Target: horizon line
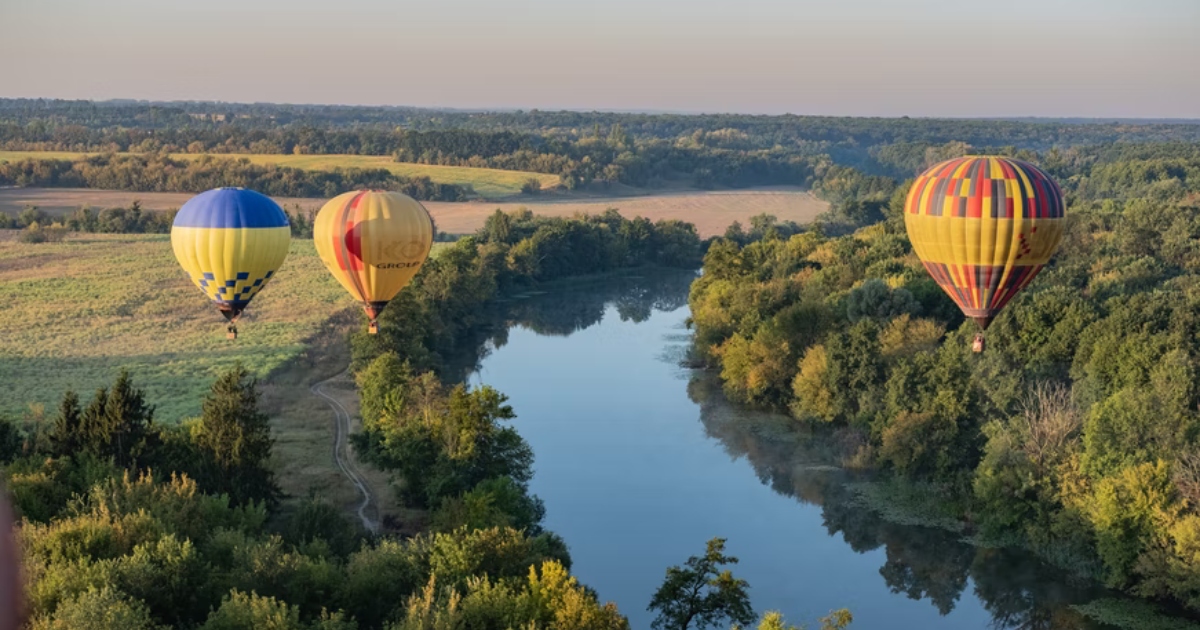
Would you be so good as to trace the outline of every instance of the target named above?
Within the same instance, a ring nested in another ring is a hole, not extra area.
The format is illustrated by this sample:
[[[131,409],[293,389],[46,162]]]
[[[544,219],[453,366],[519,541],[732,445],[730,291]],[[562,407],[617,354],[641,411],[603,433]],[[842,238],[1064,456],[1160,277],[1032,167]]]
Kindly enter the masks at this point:
[[[962,116],[897,114],[891,115],[857,115],[778,113],[773,114],[730,111],[686,110],[650,108],[580,108],[560,107],[554,108],[501,106],[489,107],[456,107],[452,106],[348,104],[344,103],[309,103],[262,101],[234,101],[203,99],[175,99],[171,100],[124,98],[103,99],[17,96],[0,96],[0,101],[38,101],[81,102],[104,104],[182,105],[188,104],[209,105],[302,107],[415,110],[442,112],[490,114],[495,113],[589,113],[667,116],[745,116],[769,118],[815,118],[953,120],[1034,121],[1061,121],[1068,120],[1109,123],[1116,122],[1139,122],[1181,124],[1200,124],[1200,118],[1175,117],[1036,115],[1023,114]]]

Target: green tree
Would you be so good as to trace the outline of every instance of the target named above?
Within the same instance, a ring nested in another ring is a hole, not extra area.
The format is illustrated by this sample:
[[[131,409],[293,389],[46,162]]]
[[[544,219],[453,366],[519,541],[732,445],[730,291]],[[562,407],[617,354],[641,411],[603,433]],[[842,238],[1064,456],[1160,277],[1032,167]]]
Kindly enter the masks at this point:
[[[140,459],[149,454],[157,443],[157,437],[153,425],[154,407],[146,404],[144,391],[135,387],[128,371],[123,369],[111,388],[98,390],[90,403],[79,418],[77,443],[80,449],[90,454],[105,458],[112,458],[117,465],[126,468],[136,467]]]
[[[10,462],[21,454],[24,441],[20,432],[14,424],[6,418],[0,417],[0,464]]]
[[[221,606],[210,614],[206,622],[201,626],[201,630],[305,630],[300,621],[298,608],[271,597],[263,597],[252,592],[248,594],[235,590],[221,602]]]
[[[280,493],[269,464],[273,442],[270,432],[269,417],[258,409],[257,382],[240,363],[218,377],[202,405],[202,415],[199,422],[193,427],[192,440],[202,458],[201,485],[211,491],[225,493],[238,505],[254,501],[276,502]]]
[[[60,604],[51,617],[33,621],[32,630],[159,630],[160,626],[156,625],[145,605],[112,588],[106,586],[102,588],[92,587],[78,596]]]
[[[67,391],[61,401],[58,414],[48,436],[53,450],[53,454],[60,457],[72,454],[79,450],[81,445],[81,438],[82,412],[80,408],[78,395],[71,391]]]
[[[705,555],[689,557],[684,567],[674,566],[667,569],[665,580],[654,595],[647,609],[659,612],[651,626],[656,630],[687,630],[694,627],[700,630],[729,621],[743,625],[751,624],[755,619],[747,591],[749,584],[744,580],[735,578],[729,569],[722,569],[725,565],[738,563],[738,558],[725,555],[725,538],[715,538],[708,541]]]
[[[872,278],[850,292],[847,301],[847,316],[851,324],[867,317],[882,322],[903,314],[919,314],[921,305],[907,289],[891,289],[883,280]]]
[[[539,498],[529,495],[525,487],[506,476],[486,480],[476,485],[473,489],[459,497],[445,498],[430,520],[435,531],[451,531],[463,526],[473,529],[485,529],[493,527],[511,527],[535,535],[541,533],[541,522],[545,514],[545,507]]]

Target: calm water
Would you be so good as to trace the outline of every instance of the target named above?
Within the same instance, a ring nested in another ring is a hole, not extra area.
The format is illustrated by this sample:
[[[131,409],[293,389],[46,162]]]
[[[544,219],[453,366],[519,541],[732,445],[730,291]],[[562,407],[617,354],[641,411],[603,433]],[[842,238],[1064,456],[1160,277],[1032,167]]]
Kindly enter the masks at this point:
[[[562,535],[570,546],[575,573],[606,601],[615,601],[635,629],[648,629],[652,618],[645,608],[668,566],[702,553],[706,540],[718,536],[728,538],[727,551],[740,558],[734,574],[747,580],[756,611],[781,610],[790,622],[816,627],[816,619],[841,606],[852,610],[855,630],[931,629],[1088,628],[1066,604],[1087,601],[1097,594],[1092,586],[1076,584],[1021,554],[972,548],[942,530],[890,524],[847,501],[840,471],[817,465],[820,460],[806,453],[806,441],[786,419],[732,409],[710,383],[678,365],[688,343],[686,295],[691,274],[658,273],[575,286],[509,302],[507,320],[469,381],[491,385],[508,395],[518,417],[514,424],[534,449],[536,460],[532,490],[546,502],[548,528]]]

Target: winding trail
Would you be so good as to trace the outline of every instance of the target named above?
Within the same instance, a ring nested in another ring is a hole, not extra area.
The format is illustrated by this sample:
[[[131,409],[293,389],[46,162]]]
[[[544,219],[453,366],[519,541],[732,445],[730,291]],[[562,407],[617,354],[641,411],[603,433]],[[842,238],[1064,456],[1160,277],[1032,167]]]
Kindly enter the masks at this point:
[[[323,390],[324,386],[345,376],[344,372],[336,376],[313,384],[309,389],[313,394],[324,399],[335,414],[335,436],[333,452],[335,462],[340,471],[354,484],[363,498],[356,512],[366,530],[374,534],[379,532],[379,523],[367,514],[368,510],[373,511],[378,518],[377,502],[374,502],[372,492],[368,483],[358,471],[349,453],[350,448],[347,437],[349,435],[351,416],[343,404]]]

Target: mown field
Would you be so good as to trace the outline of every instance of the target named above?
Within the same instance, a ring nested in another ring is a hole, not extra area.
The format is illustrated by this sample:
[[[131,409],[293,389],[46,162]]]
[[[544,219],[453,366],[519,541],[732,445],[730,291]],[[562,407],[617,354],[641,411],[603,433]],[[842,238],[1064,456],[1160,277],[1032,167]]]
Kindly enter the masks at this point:
[[[558,182],[557,176],[539,173],[481,168],[398,163],[388,156],[336,155],[218,154],[211,156],[218,159],[247,159],[256,164],[271,164],[307,170],[332,170],[338,168],[383,168],[399,176],[412,177],[427,176],[434,182],[472,186],[477,193],[486,198],[503,197],[518,194],[523,183],[530,178],[537,178],[544,188],[554,187]],[[6,151],[0,151],[0,161],[15,161],[25,159],[53,159],[74,160],[89,154],[68,152]],[[186,160],[199,159],[203,154],[171,153],[173,159]]]
[[[683,192],[624,197],[587,197],[580,195],[551,195],[519,202],[422,202],[434,218],[440,231],[455,234],[472,233],[482,227],[486,218],[498,208],[509,211],[525,207],[537,214],[556,216],[569,216],[580,212],[596,214],[615,207],[626,217],[642,216],[652,219],[677,219],[694,223],[702,237],[720,234],[735,220],[747,225],[751,217],[764,213],[800,223],[808,222],[829,208],[829,204],[808,192],[794,189],[771,189],[703,192]],[[127,206],[137,199],[145,209],[160,210],[177,208],[194,195],[187,193],[142,193],[85,189],[31,188],[0,189],[0,211],[15,215],[28,205],[34,205],[53,215],[68,214],[84,204],[95,208]],[[318,209],[326,200],[307,198],[276,198],[286,208]]]
[[[240,360],[257,375],[265,376],[306,351],[306,344],[336,312],[353,308],[353,303],[323,267],[310,241],[294,240],[288,257],[275,279],[255,300],[239,324],[241,335],[236,341],[226,341],[223,318],[177,266],[166,235],[76,235],[61,243],[21,244],[6,234],[0,245],[0,299],[7,309],[0,323],[0,382],[4,383],[0,412],[15,417],[36,413],[39,406],[51,414],[65,389],[75,389],[86,400],[94,389],[110,383],[121,367],[128,367],[157,408],[156,418],[171,423],[198,414],[202,397],[218,372]]]

